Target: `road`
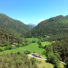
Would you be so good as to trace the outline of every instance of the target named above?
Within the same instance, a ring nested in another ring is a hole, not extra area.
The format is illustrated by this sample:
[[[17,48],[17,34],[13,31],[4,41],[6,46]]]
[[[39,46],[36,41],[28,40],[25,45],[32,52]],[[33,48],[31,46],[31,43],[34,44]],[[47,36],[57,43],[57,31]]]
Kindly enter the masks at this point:
[[[37,59],[48,60],[46,58],[42,57],[41,58],[33,56],[34,55],[30,54],[27,56],[33,57]],[[59,61],[63,64],[67,64],[63,62],[61,61]]]
[[[27,56],[33,57],[37,59],[48,60],[46,58],[42,57],[41,58],[33,56],[34,55],[30,54]]]

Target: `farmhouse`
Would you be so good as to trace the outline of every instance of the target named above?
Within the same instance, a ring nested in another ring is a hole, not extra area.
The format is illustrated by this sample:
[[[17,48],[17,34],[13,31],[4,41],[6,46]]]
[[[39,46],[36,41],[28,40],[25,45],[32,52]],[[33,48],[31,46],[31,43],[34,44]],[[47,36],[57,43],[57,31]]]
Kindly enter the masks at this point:
[[[49,38],[51,37],[47,35],[43,35],[45,36],[44,37]]]
[[[36,57],[41,58],[40,54],[36,53],[31,54]]]
[[[12,46],[16,46],[17,44],[18,43],[13,43]]]

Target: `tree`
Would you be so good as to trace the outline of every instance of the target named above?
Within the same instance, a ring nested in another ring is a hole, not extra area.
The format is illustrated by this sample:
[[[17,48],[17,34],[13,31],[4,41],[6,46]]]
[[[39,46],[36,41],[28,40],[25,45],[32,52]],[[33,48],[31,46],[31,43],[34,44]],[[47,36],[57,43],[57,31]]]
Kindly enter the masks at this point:
[[[65,68],[68,68],[68,61],[65,66]]]

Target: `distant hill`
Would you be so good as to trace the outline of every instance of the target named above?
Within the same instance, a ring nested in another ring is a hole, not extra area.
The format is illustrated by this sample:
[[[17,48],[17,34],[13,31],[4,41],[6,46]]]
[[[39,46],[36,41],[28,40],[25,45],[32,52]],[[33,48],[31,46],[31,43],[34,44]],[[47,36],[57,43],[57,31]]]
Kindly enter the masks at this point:
[[[11,18],[4,14],[0,14],[0,27],[11,30],[11,31],[16,32],[22,35],[23,35],[28,31],[30,30],[29,26],[28,26],[21,22],[17,20],[15,20]]]
[[[67,35],[68,31],[68,16],[64,16],[60,15],[59,16],[53,17],[49,19],[45,20],[41,22],[34,28],[33,28],[27,36],[28,37],[32,37],[32,36],[36,37],[41,36],[42,37],[50,35],[50,36],[52,35],[56,35],[60,36],[58,35],[62,36],[61,35],[66,33]]]
[[[28,24],[28,25],[31,29],[35,27],[37,25],[33,24]]]

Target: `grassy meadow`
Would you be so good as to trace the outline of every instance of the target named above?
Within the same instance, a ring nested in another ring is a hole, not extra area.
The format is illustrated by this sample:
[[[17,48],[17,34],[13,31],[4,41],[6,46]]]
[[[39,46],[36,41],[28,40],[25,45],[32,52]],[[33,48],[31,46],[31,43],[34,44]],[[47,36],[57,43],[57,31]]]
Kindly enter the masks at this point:
[[[23,47],[16,48],[11,50],[7,50],[2,52],[0,52],[0,54],[9,53],[17,53],[15,52],[25,53],[23,52],[27,50],[30,51],[30,53],[39,53],[40,55],[45,57],[45,55],[43,55],[43,53],[45,50],[41,48],[39,48],[39,46],[37,42],[39,39],[37,38],[27,38],[26,37],[27,41],[31,42],[31,43]],[[41,42],[42,45],[50,45],[52,43],[47,41],[45,42]],[[33,40],[37,41],[34,43],[32,43]]]
[[[41,55],[39,56],[45,57],[47,56],[43,54],[46,50],[42,48],[39,48],[39,46],[38,41],[41,39],[35,38],[26,38],[25,40],[30,43],[28,45],[17,48],[9,50],[8,50],[1,52],[0,51],[0,55],[7,54],[20,52],[21,54],[25,54],[23,53],[27,50],[31,52],[29,53],[37,53]],[[37,61],[38,68],[54,68],[54,65],[45,61],[45,60],[40,59],[36,59]],[[52,44],[52,42],[45,41],[41,41],[41,44],[43,47],[48,46]],[[62,67],[60,68],[64,68],[63,64],[61,64]],[[31,57],[30,56],[30,58],[31,58]],[[39,62],[40,62],[40,63],[39,64]]]

